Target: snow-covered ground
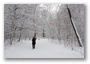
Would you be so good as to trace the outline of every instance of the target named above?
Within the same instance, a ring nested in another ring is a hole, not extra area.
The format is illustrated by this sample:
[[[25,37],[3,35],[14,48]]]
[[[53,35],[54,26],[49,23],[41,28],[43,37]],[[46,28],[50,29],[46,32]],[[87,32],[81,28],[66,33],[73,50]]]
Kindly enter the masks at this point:
[[[60,44],[52,43],[53,42],[47,39],[40,39],[36,41],[36,48],[34,49],[32,49],[31,41],[29,40],[25,40],[27,41],[23,40],[20,42],[18,42],[10,46],[5,46],[4,53],[5,58],[84,58],[84,54],[79,51],[85,52],[83,51],[85,50],[81,48],[75,49],[77,50],[72,50],[68,48],[67,48]]]

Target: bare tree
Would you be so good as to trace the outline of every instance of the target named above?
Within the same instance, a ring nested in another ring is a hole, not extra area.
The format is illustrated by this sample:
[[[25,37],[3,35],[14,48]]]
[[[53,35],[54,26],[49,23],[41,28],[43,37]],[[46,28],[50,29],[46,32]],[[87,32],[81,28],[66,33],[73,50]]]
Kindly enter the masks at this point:
[[[81,38],[80,38],[78,33],[72,20],[71,12],[68,6],[69,5],[65,5],[67,6],[67,8],[69,15],[71,23],[73,28],[78,41],[79,46],[82,47],[82,45]]]

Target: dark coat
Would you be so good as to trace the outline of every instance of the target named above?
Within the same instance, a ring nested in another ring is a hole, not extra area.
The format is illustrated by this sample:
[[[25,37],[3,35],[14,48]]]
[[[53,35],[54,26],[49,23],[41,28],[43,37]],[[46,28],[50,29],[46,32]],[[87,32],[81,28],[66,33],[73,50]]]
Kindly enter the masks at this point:
[[[32,40],[32,44],[35,45],[36,43],[36,37],[33,37]]]

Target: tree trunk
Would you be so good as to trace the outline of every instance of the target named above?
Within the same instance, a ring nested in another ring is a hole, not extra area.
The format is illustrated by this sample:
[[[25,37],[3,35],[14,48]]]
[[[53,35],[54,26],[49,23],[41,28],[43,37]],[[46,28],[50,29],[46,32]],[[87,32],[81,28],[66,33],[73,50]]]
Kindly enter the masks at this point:
[[[79,35],[77,33],[76,29],[74,25],[71,17],[72,17],[71,14],[71,12],[69,8],[68,9],[68,4],[67,6],[66,4],[69,15],[71,23],[73,28],[78,41],[79,46],[82,47],[82,43],[81,43]]]
[[[45,32],[43,28],[43,37],[45,37]]]
[[[10,45],[12,45],[12,34],[10,34]]]
[[[19,43],[21,39],[21,33],[18,40]]]

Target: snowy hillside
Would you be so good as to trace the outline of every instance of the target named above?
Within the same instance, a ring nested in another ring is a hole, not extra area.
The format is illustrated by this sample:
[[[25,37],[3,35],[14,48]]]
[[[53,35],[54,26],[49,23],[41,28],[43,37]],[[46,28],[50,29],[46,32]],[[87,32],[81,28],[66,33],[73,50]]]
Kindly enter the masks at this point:
[[[14,43],[13,45],[9,46],[5,46],[5,51],[4,52],[5,58],[84,58],[84,54],[80,52],[84,52],[83,47],[72,50],[71,49],[64,46],[60,44],[59,45],[55,43],[59,43],[55,41],[51,42],[53,41],[46,39],[38,39],[36,42],[36,48],[34,49],[32,49],[31,41],[29,40],[23,40],[20,42]]]

